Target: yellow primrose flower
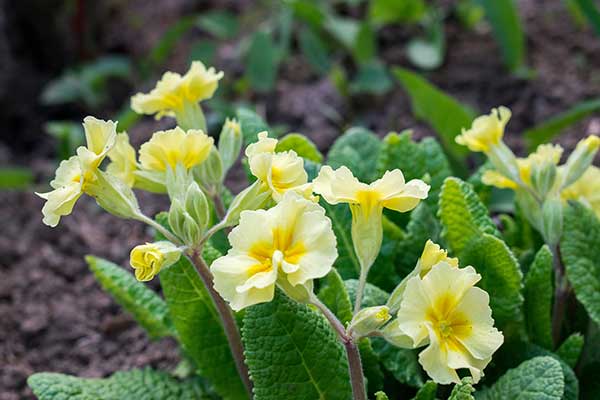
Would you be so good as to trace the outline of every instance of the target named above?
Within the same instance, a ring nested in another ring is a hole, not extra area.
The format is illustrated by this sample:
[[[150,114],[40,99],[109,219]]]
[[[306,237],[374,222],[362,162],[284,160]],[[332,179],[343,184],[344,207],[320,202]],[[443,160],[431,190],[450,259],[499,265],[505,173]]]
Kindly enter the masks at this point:
[[[430,377],[436,382],[442,384],[459,383],[460,379],[456,371],[467,367],[476,384],[480,379],[484,369],[490,361],[492,354],[503,344],[503,335],[494,327],[488,295],[484,290],[474,286],[481,278],[471,266],[460,269],[442,261],[436,265],[422,279],[417,276],[410,279],[407,284],[404,296],[393,327],[410,339],[413,348],[427,345],[426,349],[419,354],[419,361]]]
[[[415,208],[421,200],[427,197],[430,186],[417,179],[406,182],[401,170],[386,171],[382,178],[377,180],[370,184],[366,184],[358,181],[347,167],[343,166],[335,170],[328,166],[322,166],[318,176],[313,182],[313,189],[315,193],[320,194],[329,204],[349,203],[353,218],[352,225],[352,234],[355,250],[363,268],[369,268],[379,253],[382,239],[382,210],[386,208],[401,212],[406,212]]]
[[[268,210],[242,211],[239,224],[229,235],[229,241],[232,247],[225,256],[219,258],[212,263],[211,270],[214,276],[214,287],[225,300],[229,302],[232,309],[237,311],[254,304],[272,301],[276,284],[288,293],[302,289],[312,293],[312,281],[328,274],[337,256],[336,239],[331,226],[331,222],[325,215],[324,209],[315,203],[290,192],[274,207]]]
[[[561,192],[561,196],[563,200],[578,200],[593,210],[600,219],[600,169],[594,166],[590,166],[583,174],[580,178]]]
[[[473,122],[470,129],[462,129],[462,133],[454,139],[459,144],[467,146],[471,151],[478,152],[489,152],[490,148],[499,144],[504,134],[504,130],[507,123],[511,116],[511,112],[508,108],[501,106],[502,107],[492,109],[490,114],[477,117]]]
[[[213,138],[208,136],[201,130],[188,130],[187,132],[177,127],[171,130],[155,132],[150,140],[142,145],[139,152],[139,158],[141,166],[143,170],[162,173],[169,168],[175,170],[177,164],[179,164],[188,170],[201,163],[206,160],[213,145]]]
[[[155,88],[148,94],[139,93],[132,97],[131,102],[132,109],[139,114],[156,114],[156,118],[159,119],[164,115],[173,116],[177,113],[182,112],[186,105],[185,103],[195,103],[212,97],[218,86],[218,82],[223,76],[223,72],[218,72],[212,67],[207,69],[201,61],[194,61],[186,74],[182,76],[180,74],[172,72],[166,72],[158,82]]]
[[[107,167],[107,172],[117,177],[130,187],[133,187],[135,182],[135,175],[134,173],[137,169],[136,153],[134,148],[130,144],[127,133],[121,133],[116,135],[116,142],[114,147],[108,152],[108,156],[111,162]]]
[[[448,257],[447,250],[443,249],[437,244],[428,239],[422,253],[415,267],[397,286],[389,297],[387,304],[391,313],[395,313],[399,309],[405,290],[407,284],[410,279],[416,276],[423,278],[432,268],[434,266],[441,262],[445,262],[452,267],[458,268],[459,262],[457,258]]]
[[[165,241],[154,242],[136,246],[130,253],[130,265],[135,271],[135,276],[138,281],[150,281],[163,269],[168,267],[178,261],[181,255],[181,250],[171,242]]]
[[[293,191],[307,198],[312,194],[312,189],[310,184],[308,184],[308,176],[304,168],[304,159],[300,157],[292,150],[276,153],[275,149],[278,143],[277,139],[269,138],[267,132],[260,132],[258,135],[258,141],[248,146],[245,153],[248,158],[249,167],[253,175],[268,187],[271,192],[272,198],[277,202],[281,200],[287,191]]]
[[[55,179],[50,182],[53,191],[45,193],[35,193],[46,201],[42,209],[44,224],[54,227],[59,223],[61,216],[65,216],[71,213],[75,203],[85,191],[89,183],[96,179],[95,175],[99,166],[115,142],[116,134],[116,124],[112,121],[105,121],[89,116],[84,119],[83,124],[87,143],[87,147],[80,146],[77,150],[77,155],[61,162],[56,172]]]

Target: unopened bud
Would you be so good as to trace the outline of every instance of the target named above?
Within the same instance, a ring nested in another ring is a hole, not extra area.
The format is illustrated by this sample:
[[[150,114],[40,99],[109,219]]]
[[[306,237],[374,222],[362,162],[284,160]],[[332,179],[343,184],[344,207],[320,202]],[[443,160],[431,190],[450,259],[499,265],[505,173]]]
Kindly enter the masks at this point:
[[[218,148],[223,164],[223,169],[225,172],[230,169],[237,159],[241,150],[243,142],[243,138],[239,122],[235,119],[226,119],[221,131],[218,144]]]
[[[194,178],[205,187],[215,187],[221,184],[224,175],[223,172],[223,164],[219,152],[213,145],[207,159],[201,164],[194,168]]]
[[[498,172],[514,181],[519,181],[519,169],[515,155],[501,140],[497,145],[493,146],[486,154],[491,163]]]
[[[95,199],[99,206],[108,212],[116,216],[123,218],[133,218],[140,213],[139,206],[135,194],[129,186],[119,179],[114,176],[99,170],[95,172],[95,179],[85,184],[84,189],[85,193],[89,195]]]
[[[271,197],[271,192],[268,187],[259,181],[255,181],[252,185],[240,192],[232,201],[226,216],[225,217],[225,222],[226,226],[235,226],[239,221],[241,212],[247,210],[255,210],[264,207],[268,202]]]
[[[379,330],[384,325],[391,319],[389,312],[389,308],[386,306],[376,306],[374,307],[368,307],[361,310],[353,317],[348,327],[348,331],[356,338],[364,337],[375,331]]]
[[[181,164],[177,164],[175,170],[167,167],[166,174],[166,186],[168,195],[171,200],[178,199],[183,200],[188,187],[192,184],[192,177],[188,172]]]
[[[547,244],[554,245],[558,243],[562,234],[563,220],[563,206],[561,200],[558,196],[553,196],[545,200],[542,209],[542,234]]]
[[[197,183],[193,182],[190,186],[182,202],[179,198],[173,199],[171,205],[168,218],[169,224],[174,233],[188,245],[194,245],[200,242],[208,225],[210,216],[208,202],[205,195],[200,189]]]
[[[193,182],[188,189],[185,198],[185,210],[197,223],[203,231],[209,225],[210,216],[209,205],[206,197],[196,182]]]
[[[600,138],[594,135],[590,135],[585,139],[581,140],[577,145],[575,149],[571,154],[566,162],[564,180],[562,186],[567,187],[579,179],[591,164],[600,146]]]
[[[539,195],[541,198],[545,198],[552,190],[555,184],[556,180],[557,172],[557,168],[555,164],[550,162],[537,165],[533,165],[531,173],[531,182],[534,189]]]
[[[160,241],[153,243],[148,243],[136,246],[130,253],[130,263],[135,272],[136,278],[140,281],[148,281],[154,278],[161,270],[166,268],[178,261],[181,255],[181,249],[170,242],[166,241]]]

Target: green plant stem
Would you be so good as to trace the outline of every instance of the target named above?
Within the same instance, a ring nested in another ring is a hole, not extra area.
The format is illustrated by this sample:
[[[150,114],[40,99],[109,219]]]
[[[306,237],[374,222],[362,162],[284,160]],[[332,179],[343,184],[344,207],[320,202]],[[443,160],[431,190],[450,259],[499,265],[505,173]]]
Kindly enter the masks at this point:
[[[235,319],[231,310],[215,289],[213,286],[213,278],[208,266],[198,251],[192,251],[189,256],[205,286],[221,319],[225,333],[227,337],[230,348],[236,367],[250,398],[252,398],[252,383],[249,377],[249,372],[244,360],[244,351],[240,333],[237,326]]]
[[[554,273],[555,278],[554,289],[554,301],[552,313],[552,334],[554,346],[556,347],[560,344],[561,334],[561,329],[563,324],[568,296],[568,281],[565,274],[565,268],[560,257],[560,250],[558,245],[550,246],[553,255]]]
[[[324,304],[313,294],[311,296],[310,302],[321,311],[332,327],[337,334],[340,340],[344,346],[347,354],[349,372],[354,400],[367,400],[362,364],[359,350],[351,336],[348,335],[344,326],[328,307]]]
[[[179,238],[178,238],[168,230],[154,220],[141,213],[137,214],[134,218],[142,222],[143,222],[152,227],[162,234],[166,239],[173,243],[177,245],[184,245]]]
[[[361,308],[363,295],[366,284],[367,277],[369,269],[361,265],[361,267],[355,301],[354,310],[354,314],[358,313]]]

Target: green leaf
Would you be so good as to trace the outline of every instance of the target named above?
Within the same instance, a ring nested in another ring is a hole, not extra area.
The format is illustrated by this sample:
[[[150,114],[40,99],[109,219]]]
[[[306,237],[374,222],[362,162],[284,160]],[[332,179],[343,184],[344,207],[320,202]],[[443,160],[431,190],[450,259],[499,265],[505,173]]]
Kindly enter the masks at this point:
[[[289,150],[295,151],[298,155],[306,160],[312,161],[316,163],[321,163],[323,159],[323,156],[313,142],[305,136],[297,133],[290,133],[280,139],[276,147],[276,152],[281,152]]]
[[[464,377],[459,384],[455,384],[448,400],[475,400],[472,394],[475,390],[472,385],[472,378],[468,377]]]
[[[358,346],[360,352],[360,356],[365,378],[366,378],[367,392],[370,393],[383,389],[384,377],[383,372],[380,366],[378,355],[374,351],[369,338],[364,338],[359,341]]]
[[[397,272],[397,266],[399,259],[404,256],[398,250],[400,242],[405,236],[401,228],[384,215],[382,221],[383,227],[383,236],[382,245],[378,256],[370,270],[368,276],[368,281],[378,287],[387,291],[392,291],[400,281],[401,277]]]
[[[356,75],[350,85],[350,91],[353,93],[366,93],[376,95],[383,95],[392,89],[393,84],[386,67],[380,60],[374,60],[361,65]]]
[[[244,143],[246,146],[257,141],[257,134],[263,131],[269,131],[270,129],[269,125],[265,122],[263,118],[254,111],[243,107],[241,107],[236,110],[236,116],[239,121],[244,139]]]
[[[548,349],[552,349],[553,345],[551,331],[551,315],[553,292],[553,286],[552,282],[553,272],[553,257],[551,252],[547,245],[544,245],[537,253],[535,258],[525,278],[524,287],[524,310],[528,334],[531,340],[535,343]]]
[[[388,396],[382,391],[380,391],[375,393],[375,400],[389,400]]]
[[[518,329],[519,324],[522,320],[521,307],[523,303],[522,288],[522,273],[516,259],[510,250],[502,240],[487,233],[481,233],[479,238],[472,241],[459,256],[461,265],[472,265],[482,277],[478,285],[490,294],[490,305],[492,309],[492,314],[497,326],[504,330],[506,337],[509,324]]]
[[[386,303],[389,296],[389,294],[378,287],[367,282],[363,294],[361,308],[383,305]],[[358,285],[358,280],[354,279],[350,279],[344,281],[345,286],[349,296],[350,296],[351,304],[354,304],[356,296],[356,292]]]
[[[592,210],[577,202],[573,202],[565,209],[563,234],[560,245],[562,259],[565,265],[567,276],[574,289],[577,299],[581,302],[595,324],[600,324],[600,245],[600,222]]]
[[[461,254],[469,242],[478,237],[483,233],[491,234],[500,238],[500,234],[488,214],[487,210],[473,189],[472,185],[454,177],[450,177],[445,180],[441,191],[439,203],[439,214],[443,227],[442,235],[446,241],[449,248],[458,255],[462,255]]]
[[[349,50],[352,50],[355,44],[360,28],[359,21],[349,18],[343,18],[330,16],[327,20],[324,26],[331,35]]]
[[[274,399],[336,399],[345,400],[351,398],[351,389],[349,381],[347,359],[343,348],[336,335],[323,317],[305,305],[297,303],[278,291],[273,301],[253,306],[246,310],[242,332],[246,359],[254,385],[255,400]]]
[[[431,381],[427,381],[418,391],[415,396],[412,400],[436,400],[437,385],[435,382]]]
[[[5,190],[24,189],[28,187],[33,183],[34,178],[33,173],[29,168],[17,167],[2,167],[0,170],[0,189]]]
[[[377,52],[377,46],[376,35],[371,25],[367,22],[363,22],[360,27],[357,33],[355,42],[352,50],[353,56],[357,64],[363,64],[373,60]]]
[[[494,36],[501,50],[504,61],[508,68],[512,71],[516,71],[524,65],[525,50],[525,37],[516,6],[514,0],[479,0],[491,25]]]
[[[343,166],[347,166],[361,182],[369,183],[378,178],[377,169],[377,163],[381,146],[381,141],[376,135],[367,129],[355,127],[348,130],[335,141],[328,154],[327,159],[328,164],[334,169]],[[349,229],[349,225],[346,229]]]
[[[412,0],[408,1],[390,0],[371,0],[369,3],[369,8],[368,12],[369,16],[369,20],[376,24],[387,24],[396,23],[417,22],[422,18],[426,10],[426,3],[422,0]]]
[[[190,63],[197,60],[202,61],[206,65],[212,65],[217,49],[217,43],[210,41],[203,40],[195,43],[191,46],[190,50],[189,61]]]
[[[574,0],[577,5],[578,5],[580,10],[587,19],[590,24],[595,30],[596,34],[600,36],[600,12],[596,4],[594,4],[593,0]]]
[[[299,38],[299,42],[300,48],[304,56],[313,69],[318,73],[323,75],[328,73],[331,67],[331,62],[327,48],[321,39],[312,29],[306,27],[300,31]]]
[[[152,48],[148,57],[148,60],[155,65],[162,65],[170,55],[176,44],[181,38],[185,34],[194,27],[197,21],[197,16],[192,15],[180,18],[180,19],[168,28],[158,41],[156,45]]]
[[[385,369],[391,373],[398,382],[417,388],[423,386],[424,382],[422,375],[421,368],[418,362],[418,356],[416,350],[398,348],[390,344],[381,338],[373,338],[372,345],[381,362]],[[433,394],[435,394],[435,384],[433,384]],[[424,392],[431,390],[431,384],[429,389],[424,389]],[[430,398],[423,395],[423,399]]]
[[[259,92],[266,92],[271,90],[274,86],[279,62],[277,49],[270,34],[258,31],[252,37],[248,52],[246,63],[246,73],[249,81],[252,88]]]
[[[332,269],[328,275],[324,279],[320,281],[321,286],[318,295],[319,299],[329,308],[344,325],[352,320],[353,308],[343,280],[336,269]]]
[[[221,324],[220,318],[208,293],[195,268],[186,257],[182,257],[177,263],[160,273],[161,286],[181,344],[185,352],[194,362],[201,376],[205,377],[214,387],[216,392],[225,399],[247,399],[247,394],[236,369],[227,338]],[[205,246],[203,256],[209,265],[221,254],[211,246]]]
[[[564,379],[562,370],[559,361],[547,356],[536,357],[524,362],[520,366],[507,372],[491,387],[476,393],[476,400],[561,400],[564,389]]]
[[[57,140],[57,145],[58,147],[57,152],[60,159],[67,159],[76,152],[77,147],[83,145],[85,138],[82,124],[71,121],[50,121],[45,124],[44,129]],[[121,127],[119,123],[119,130]]]
[[[410,41],[407,46],[407,55],[411,62],[417,67],[421,69],[430,70],[436,69],[442,65],[444,58],[444,47],[437,42],[426,40],[422,38],[415,38]]]
[[[204,399],[199,386],[192,381],[178,381],[167,373],[146,368],[135,370],[117,372],[108,378],[101,379],[95,378],[82,378],[56,373],[36,373],[28,378],[27,383],[39,400],[112,400],[125,399],[148,400],[159,400],[172,399],[185,400]]]
[[[574,369],[580,357],[584,344],[584,337],[579,333],[573,333],[562,343],[556,351],[556,354],[567,364]]]
[[[534,151],[538,145],[549,142],[564,131],[567,128],[600,109],[600,98],[589,100],[578,103],[570,109],[559,114],[533,127],[528,129],[523,133],[530,151]]]
[[[418,119],[427,123],[435,130],[449,155],[456,160],[463,160],[468,152],[467,148],[455,143],[455,137],[460,133],[462,128],[468,128],[475,116],[475,112],[470,108],[463,105],[415,73],[403,68],[394,68],[393,73],[400,82],[410,98],[414,115]]]
[[[239,26],[236,16],[230,12],[222,10],[215,10],[206,13],[199,17],[196,24],[201,28],[219,39],[225,40],[234,38],[238,34]]]
[[[168,312],[166,303],[155,292],[136,280],[133,275],[121,267],[104,259],[92,256],[86,256],[86,261],[94,275],[105,291],[106,291],[127,311],[132,314],[135,319],[148,333],[151,338],[156,339],[175,334]]]

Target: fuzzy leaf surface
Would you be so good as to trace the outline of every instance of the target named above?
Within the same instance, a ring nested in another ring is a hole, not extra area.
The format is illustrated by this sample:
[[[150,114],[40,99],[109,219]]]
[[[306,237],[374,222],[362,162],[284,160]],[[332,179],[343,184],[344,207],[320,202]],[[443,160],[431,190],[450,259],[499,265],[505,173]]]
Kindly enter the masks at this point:
[[[553,293],[553,286],[552,282],[553,270],[553,263],[552,254],[548,246],[544,245],[537,253],[535,258],[525,278],[524,287],[524,310],[529,337],[535,343],[550,350],[553,345],[551,331],[551,313]]]

